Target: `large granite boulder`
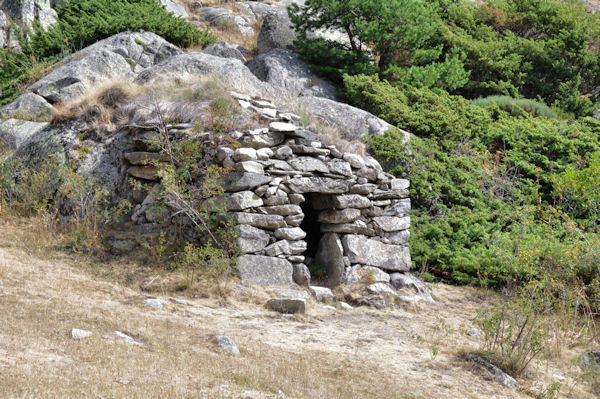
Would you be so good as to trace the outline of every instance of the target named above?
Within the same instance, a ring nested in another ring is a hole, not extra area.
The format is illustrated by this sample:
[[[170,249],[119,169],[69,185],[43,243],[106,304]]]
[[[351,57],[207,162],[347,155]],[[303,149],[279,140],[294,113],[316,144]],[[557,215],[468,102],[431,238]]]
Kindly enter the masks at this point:
[[[311,115],[323,123],[330,125],[337,128],[341,131],[342,137],[347,140],[358,140],[364,136],[371,134],[382,134],[392,126],[383,120],[368,112],[344,103],[333,101],[330,99],[314,96],[306,96],[298,99],[299,105]],[[409,133],[404,131],[405,141],[409,141]]]
[[[191,52],[176,55],[140,73],[135,80],[138,83],[145,83],[158,78],[163,78],[169,76],[176,76],[180,78],[187,76],[205,76],[212,75],[221,80],[226,86],[253,96],[263,96],[273,91],[268,85],[261,81],[240,61],[236,59],[219,57],[201,52]]]
[[[30,86],[30,90],[52,103],[69,101],[81,95],[87,90],[112,78],[122,77],[131,79],[139,72],[156,64],[174,55],[182,53],[182,51],[159,36],[150,32],[123,32],[100,41],[78,52],[64,60],[46,76]]]
[[[328,80],[321,79],[310,71],[306,62],[300,59],[298,55],[292,51],[287,49],[274,49],[266,53],[261,54],[248,63],[247,65],[251,72],[258,77],[261,81],[266,82],[275,88],[279,97],[284,98],[293,98],[301,96],[315,96],[327,98],[332,100],[336,99],[336,89]]]
[[[278,9],[280,10],[270,12],[264,16],[264,19],[257,41],[258,54],[262,54],[277,48],[286,48],[291,49],[296,38],[297,38],[297,34],[292,28],[290,19],[285,9]]]

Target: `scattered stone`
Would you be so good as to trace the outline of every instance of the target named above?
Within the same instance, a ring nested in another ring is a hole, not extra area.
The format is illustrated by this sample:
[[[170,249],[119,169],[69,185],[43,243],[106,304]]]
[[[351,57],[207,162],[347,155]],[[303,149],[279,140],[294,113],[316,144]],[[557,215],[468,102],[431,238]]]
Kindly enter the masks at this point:
[[[318,302],[323,302],[333,300],[334,296],[330,288],[325,287],[315,286],[309,286],[310,291]]]
[[[345,302],[339,302],[339,305],[342,309],[349,310],[353,309],[353,307]]]
[[[127,343],[133,345],[142,346],[143,344],[135,340],[135,339],[128,335],[119,331],[114,331],[114,334],[118,336],[118,337],[122,339]]]
[[[375,267],[369,266],[355,265],[351,267],[346,269],[346,284],[365,283],[373,283],[377,282],[388,283],[390,282],[390,275],[380,269]]]
[[[71,335],[72,339],[77,339],[77,340],[91,337],[94,334],[90,331],[73,328],[71,331]]]
[[[189,16],[184,7],[170,0],[159,0],[160,3],[164,6],[166,10],[170,12],[176,16],[185,19],[187,19]]]
[[[81,95],[87,90],[113,78],[133,78],[137,72],[145,68],[149,68],[174,55],[183,53],[180,49],[153,33],[149,32],[123,32],[97,42],[66,58],[48,74],[30,86],[30,90],[44,98],[50,103],[67,102]]]
[[[293,281],[297,284],[301,286],[310,286],[311,277],[310,272],[307,266],[303,263],[293,263]]]
[[[396,298],[399,301],[407,303],[412,303],[419,302],[424,299],[420,296],[415,296],[401,295],[397,295]]]
[[[168,300],[174,303],[181,305],[187,306],[190,304],[187,301],[180,299],[172,297],[168,297]]]
[[[35,122],[19,120],[14,118],[12,119],[8,119],[4,121],[0,121],[0,143],[7,146],[12,149],[18,149],[32,138],[41,132],[48,129],[51,125],[47,122]]]
[[[306,96],[298,98],[299,106],[304,108],[306,112],[316,119],[322,122],[340,129],[341,137],[347,140],[359,140],[364,136],[372,134],[382,135],[391,125],[366,111],[353,107],[349,105],[331,100],[327,98],[312,96]],[[408,141],[410,136],[408,132],[404,132],[405,138],[404,142]]]
[[[435,302],[432,297],[431,292],[425,285],[421,280],[412,274],[408,273],[393,273],[390,275],[391,279],[391,283],[394,288],[399,289],[408,287],[414,290],[427,302],[431,303]]]
[[[505,373],[499,368],[488,361],[484,359],[477,355],[469,353],[465,355],[465,359],[472,362],[477,363],[483,366],[489,373],[495,377],[498,382],[503,385],[516,391],[519,389],[519,384],[514,378],[509,375]]]
[[[600,350],[597,350],[593,351],[588,351],[583,354],[580,363],[583,367],[594,367],[600,370]]]
[[[329,305],[325,305],[324,304],[323,309],[325,309],[333,311],[337,311],[337,309],[333,306]]]
[[[301,299],[307,301],[310,297],[310,295],[305,290],[291,289],[278,289],[280,290],[275,290],[275,294],[278,298],[293,299]]]
[[[271,310],[281,313],[292,314],[301,313],[305,313],[306,307],[306,300],[302,299],[278,298],[272,298],[267,303],[267,307]]]
[[[160,308],[167,303],[166,302],[166,301],[160,298],[157,298],[152,297],[144,299],[144,303],[149,306],[155,308]]]
[[[133,249],[134,245],[131,241],[127,240],[107,240],[107,244],[113,249],[118,252],[123,251],[129,251]]]
[[[366,287],[367,289],[370,293],[379,294],[388,294],[394,297],[396,297],[399,295],[386,283],[379,282],[377,283],[371,284]]]
[[[239,356],[240,352],[237,346],[231,338],[227,336],[223,335],[216,335],[212,338],[212,342],[223,350],[231,354]]]
[[[466,334],[472,337],[478,337],[483,336],[483,331],[477,328],[470,328],[465,331]]]

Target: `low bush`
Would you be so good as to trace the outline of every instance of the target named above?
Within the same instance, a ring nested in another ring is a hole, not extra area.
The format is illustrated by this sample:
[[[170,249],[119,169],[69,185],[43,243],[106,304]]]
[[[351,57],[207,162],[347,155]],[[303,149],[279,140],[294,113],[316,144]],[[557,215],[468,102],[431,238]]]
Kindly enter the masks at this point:
[[[494,95],[483,98],[480,98],[473,101],[473,105],[484,107],[488,107],[494,105],[514,116],[519,116],[524,110],[534,116],[543,116],[549,118],[557,118],[557,114],[549,107],[545,104],[531,99],[517,99],[507,96]]]
[[[521,235],[522,225],[541,226],[547,223],[535,210],[539,205],[543,208],[557,204],[556,179],[582,160],[581,154],[592,153],[600,149],[598,135],[600,124],[591,119],[566,122],[541,116],[535,117],[525,112],[515,117],[495,104],[482,108],[459,96],[452,96],[440,90],[396,86],[373,77],[361,76],[345,78],[348,99],[398,126],[414,133],[408,146],[402,145],[403,133],[391,129],[383,135],[370,137],[367,141],[373,153],[388,170],[397,175],[410,178],[412,207],[411,252],[415,266],[442,278],[460,283],[490,285],[505,284],[509,281],[526,281],[535,274],[531,269],[512,263],[509,257],[498,256],[503,250],[500,243],[524,239]],[[565,243],[574,238],[557,225],[554,234],[544,236],[556,244]],[[539,231],[533,228],[527,237],[539,237]],[[577,220],[585,214],[574,212],[570,215]]]

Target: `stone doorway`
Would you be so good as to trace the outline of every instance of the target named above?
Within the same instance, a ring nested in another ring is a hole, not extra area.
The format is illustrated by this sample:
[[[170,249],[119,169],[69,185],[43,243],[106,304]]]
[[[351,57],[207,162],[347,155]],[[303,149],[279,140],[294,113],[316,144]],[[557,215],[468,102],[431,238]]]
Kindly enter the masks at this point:
[[[318,219],[319,217],[319,212],[313,205],[313,200],[316,194],[312,193],[304,193],[305,201],[300,204],[304,217],[302,222],[299,227],[306,233],[305,242],[306,240],[306,250],[303,255],[305,256],[305,262],[311,274],[311,281],[318,284],[325,283],[327,279],[326,266],[317,261],[316,258],[319,248],[319,244],[323,236],[321,229],[321,224]]]

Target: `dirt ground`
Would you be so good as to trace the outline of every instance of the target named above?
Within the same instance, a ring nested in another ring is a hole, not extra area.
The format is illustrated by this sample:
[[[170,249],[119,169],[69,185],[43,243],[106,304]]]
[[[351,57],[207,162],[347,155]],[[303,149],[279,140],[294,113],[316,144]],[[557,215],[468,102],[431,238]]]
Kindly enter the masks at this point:
[[[462,352],[479,348],[481,338],[466,334],[479,308],[490,303],[496,296],[483,290],[436,284],[431,287],[437,303],[382,310],[363,308],[330,310],[311,300],[306,315],[286,316],[266,310],[264,304],[270,292],[234,283],[227,298],[186,299],[187,305],[169,301],[161,308],[153,308],[143,302],[148,295],[132,285],[122,285],[109,278],[101,278],[87,265],[61,252],[33,253],[20,243],[18,234],[9,234],[5,225],[0,229],[0,273],[0,398],[65,398],[69,397],[142,398],[512,398],[531,397],[552,382],[561,381],[565,397],[590,398],[575,381],[577,371],[569,360],[581,353],[581,348],[566,349],[559,359],[541,361],[532,367],[519,392],[503,387],[481,369],[461,359]],[[236,357],[219,349],[210,341],[214,334],[231,336],[242,353]],[[92,331],[93,337],[80,340],[71,339],[72,327]],[[127,343],[113,334],[116,330],[126,333],[143,344],[138,346]]]

